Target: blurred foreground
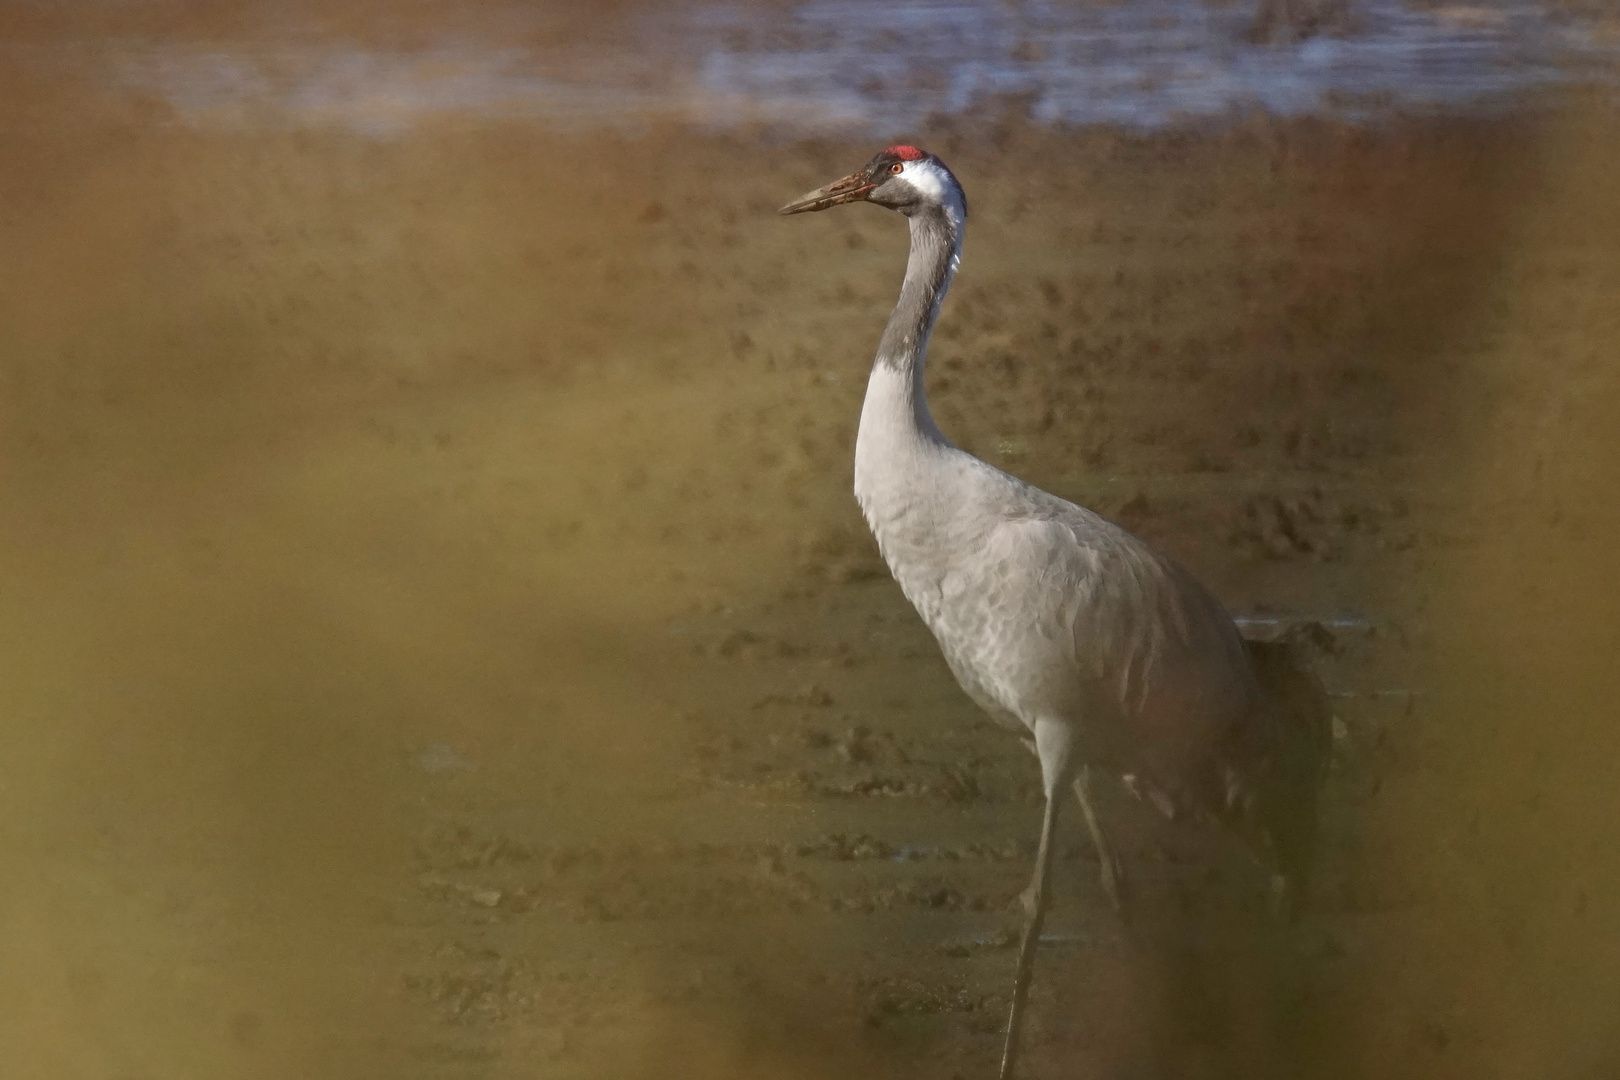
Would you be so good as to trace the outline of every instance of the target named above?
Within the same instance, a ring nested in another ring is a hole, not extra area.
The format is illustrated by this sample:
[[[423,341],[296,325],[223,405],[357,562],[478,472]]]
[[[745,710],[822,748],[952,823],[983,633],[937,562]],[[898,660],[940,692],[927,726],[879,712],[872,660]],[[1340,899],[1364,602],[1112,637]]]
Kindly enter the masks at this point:
[[[1009,930],[1038,822],[1035,762],[967,704],[879,562],[846,489],[865,367],[901,273],[904,226],[875,210],[783,224],[774,207],[867,159],[868,144],[773,146],[675,131],[555,138],[521,125],[422,129],[387,143],[328,133],[197,135],[19,80],[0,180],[4,500],[0,507],[0,855],[0,1039],[14,1077],[499,1077],[989,1075],[1012,965]],[[1243,862],[1112,797],[1145,912],[1129,937],[1106,910],[1077,828],[1063,865],[1053,942],[1038,967],[1031,1067],[1043,1076],[1599,1077],[1620,1072],[1620,820],[1612,792],[1620,593],[1613,580],[1620,413],[1620,116],[1577,101],[1514,121],[1250,122],[1213,135],[1057,133],[1005,123],[918,133],[963,177],[975,209],[966,260],[932,352],[936,413],[948,435],[1020,476],[1113,514],[1189,563],[1238,612],[1360,613],[1324,664],[1342,719],[1317,910],[1296,929],[1267,928]]]

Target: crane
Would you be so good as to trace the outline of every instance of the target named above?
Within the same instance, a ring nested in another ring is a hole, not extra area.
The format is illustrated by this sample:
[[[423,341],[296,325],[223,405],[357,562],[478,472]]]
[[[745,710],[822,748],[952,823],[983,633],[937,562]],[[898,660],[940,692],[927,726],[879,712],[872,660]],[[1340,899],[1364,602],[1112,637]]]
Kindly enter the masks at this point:
[[[949,443],[930,416],[923,369],[929,337],[959,263],[969,208],[961,185],[939,158],[908,144],[880,151],[864,168],[781,207],[784,216],[866,201],[909,218],[910,250],[900,295],[880,340],[861,411],[855,450],[854,493],[892,575],[935,637],[958,684],[993,720],[1021,735],[1039,758],[1045,802],[1033,879],[1022,895],[1025,918],[999,1076],[1008,1080],[1014,1072],[1036,948],[1049,899],[1049,876],[1061,795],[1072,786],[1099,856],[1102,884],[1116,910],[1124,903],[1124,877],[1096,810],[1092,785],[1099,774],[1119,777],[1168,817],[1212,817],[1230,823],[1272,869],[1273,899],[1284,908],[1298,895],[1314,841],[1317,799],[1329,750],[1329,720],[1321,688],[1283,643],[1246,642],[1221,604],[1179,565],[1106,518],[1008,475]]]

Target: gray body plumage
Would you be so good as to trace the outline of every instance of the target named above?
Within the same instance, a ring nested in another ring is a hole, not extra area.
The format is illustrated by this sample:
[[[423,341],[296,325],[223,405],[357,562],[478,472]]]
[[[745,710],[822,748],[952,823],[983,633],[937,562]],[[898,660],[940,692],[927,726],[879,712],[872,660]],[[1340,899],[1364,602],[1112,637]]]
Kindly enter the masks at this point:
[[[949,285],[964,231],[949,205],[911,213],[912,251],[903,288],[870,377],[856,444],[854,490],[890,571],[936,638],[953,673],[969,696],[999,722],[1034,733],[1039,721],[1061,724],[1072,733],[1073,762],[1144,777],[1171,806],[1219,809],[1251,760],[1265,754],[1275,733],[1255,728],[1259,690],[1237,629],[1225,611],[1191,576],[1117,524],[1017,479],[951,445],[931,420],[922,386],[926,333]]]

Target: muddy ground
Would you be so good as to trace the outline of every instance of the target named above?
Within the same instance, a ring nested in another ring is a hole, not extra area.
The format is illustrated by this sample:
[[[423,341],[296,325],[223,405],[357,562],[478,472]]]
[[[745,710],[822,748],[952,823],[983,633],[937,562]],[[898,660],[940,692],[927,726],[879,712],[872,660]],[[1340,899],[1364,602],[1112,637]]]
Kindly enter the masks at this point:
[[[162,113],[14,77],[0,175],[4,491],[1,507],[0,1041],[14,1077],[987,1077],[994,1063],[1039,810],[1035,761],[966,702],[882,566],[849,496],[853,433],[866,367],[903,266],[904,225],[872,207],[781,221],[776,205],[865,161],[874,147],[650,130],[638,136],[551,135],[527,125],[427,125],[389,142],[329,132],[199,134]],[[1620,303],[1620,117],[1580,99],[1509,120],[1247,121],[1207,133],[1050,132],[987,117],[917,133],[961,175],[974,206],[966,260],[933,345],[930,389],[945,432],[1009,471],[1117,517],[1178,556],[1244,614],[1360,615],[1318,657],[1339,717],[1316,904],[1296,927],[1261,917],[1261,880],[1239,851],[1107,793],[1139,904],[1128,928],[1105,907],[1090,846],[1072,829],[1032,1005],[1032,1077],[1609,1077],[1620,1075],[1620,832],[1613,783]]]

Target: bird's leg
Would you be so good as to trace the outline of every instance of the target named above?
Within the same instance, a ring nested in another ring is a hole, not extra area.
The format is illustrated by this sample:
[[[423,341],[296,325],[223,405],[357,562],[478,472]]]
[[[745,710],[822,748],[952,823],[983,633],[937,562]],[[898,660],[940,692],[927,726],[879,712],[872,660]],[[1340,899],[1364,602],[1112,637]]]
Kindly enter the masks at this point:
[[[1092,788],[1093,773],[1090,766],[1083,766],[1078,773],[1073,786],[1099,859],[1101,883],[1116,912],[1123,914],[1126,884],[1121,863],[1105,835],[1093,801]]]
[[[1059,798],[1049,792],[1046,801],[1035,873],[1030,888],[1024,895],[1028,917],[1020,943],[1015,984],[1002,1061],[999,1074],[1000,1080],[1010,1080],[1016,1061],[1020,1030],[1025,1010],[1036,948],[1039,940],[1049,894],[1049,873]]]

